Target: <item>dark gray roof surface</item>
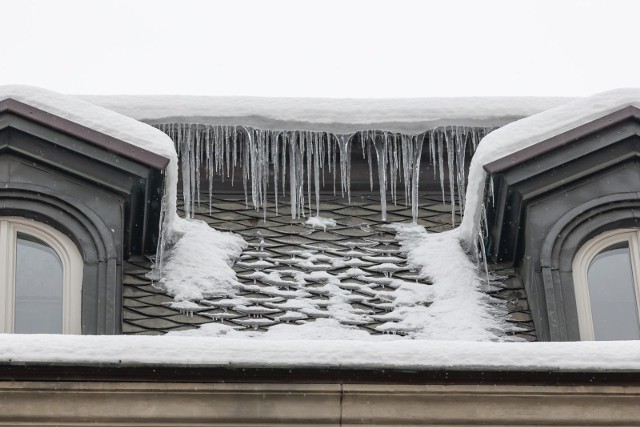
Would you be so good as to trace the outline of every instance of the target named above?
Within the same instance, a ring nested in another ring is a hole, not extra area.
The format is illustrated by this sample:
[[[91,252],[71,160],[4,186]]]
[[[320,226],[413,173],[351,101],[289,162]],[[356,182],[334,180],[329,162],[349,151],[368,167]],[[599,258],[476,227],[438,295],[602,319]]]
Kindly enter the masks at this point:
[[[278,217],[273,209],[268,209],[266,222],[262,212],[245,207],[243,195],[217,195],[210,205],[203,202],[196,212],[196,218],[203,220],[220,231],[232,231],[241,235],[249,244],[234,267],[242,287],[233,299],[222,296],[198,302],[202,308],[193,313],[183,313],[170,307],[172,298],[153,286],[145,276],[150,266],[146,261],[131,261],[125,265],[123,332],[127,334],[153,334],[192,328],[207,322],[218,322],[248,330],[264,330],[281,323],[301,323],[332,315],[326,308],[329,302],[322,283],[309,281],[302,288],[292,281],[290,287],[284,281],[298,273],[324,271],[333,276],[341,275],[340,286],[350,303],[353,312],[339,320],[343,323],[355,325],[371,333],[389,332],[403,334],[410,332],[394,327],[393,308],[387,303],[395,298],[394,289],[389,282],[391,278],[430,284],[407,265],[406,259],[395,240],[395,232],[380,221],[380,204],[378,198],[368,193],[352,194],[351,203],[340,197],[322,196],[321,215],[335,219],[338,226],[324,229],[304,225],[305,219],[291,219],[286,212],[286,200],[282,201]],[[495,273],[501,276],[502,286],[490,292],[498,299],[506,301],[509,314],[508,320],[521,329],[516,335],[528,340],[536,339],[522,283],[511,270],[494,266]],[[419,223],[434,233],[451,229],[451,206],[442,203],[439,194],[422,194]],[[399,204],[388,206],[388,221],[411,223],[411,208]],[[361,268],[361,275],[346,278],[345,273],[352,267]],[[383,260],[396,265],[393,269],[380,269]],[[275,282],[268,273],[277,271],[282,279]]]

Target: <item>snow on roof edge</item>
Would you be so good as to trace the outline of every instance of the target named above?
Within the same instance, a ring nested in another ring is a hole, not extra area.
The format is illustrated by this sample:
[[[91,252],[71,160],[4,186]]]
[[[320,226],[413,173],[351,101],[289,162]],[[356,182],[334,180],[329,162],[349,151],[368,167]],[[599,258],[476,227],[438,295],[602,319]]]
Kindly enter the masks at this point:
[[[139,121],[113,111],[79,99],[75,97],[61,94],[38,87],[23,85],[1,85],[0,90],[0,100],[7,99],[13,99],[104,134],[131,144],[169,159],[176,155],[172,140],[161,131]]]
[[[57,335],[20,335],[2,334],[0,338],[0,363],[102,364],[163,366],[296,367],[351,368],[362,369],[372,368],[473,369],[578,371],[580,370],[617,371],[640,370],[640,341],[529,343],[497,343],[493,342],[394,340],[387,341],[303,340],[243,340],[216,338],[161,336],[91,336]]]
[[[415,134],[440,126],[471,126],[488,127],[501,126],[521,117],[525,117],[567,102],[574,98],[538,97],[479,97],[383,99],[295,98],[241,97],[133,95],[82,95],[81,98],[145,122],[154,123],[168,122],[247,126],[268,130],[297,130],[330,131],[336,133],[351,133],[356,131],[373,129]]]
[[[154,127],[113,111],[79,99],[75,97],[58,93],[38,87],[26,85],[0,85],[0,100],[7,99],[12,99],[104,134],[167,158],[170,162],[166,167],[167,212],[169,212],[168,224],[172,223],[175,215],[177,181],[177,154],[172,140],[164,133]]]
[[[567,103],[511,123],[492,132],[483,138],[474,155],[469,169],[464,216],[459,228],[461,240],[465,241],[467,245],[472,245],[478,232],[487,174],[484,169],[485,165],[572,129],[627,107],[632,106],[640,108],[640,89],[632,88],[622,88],[601,93],[585,98],[577,99]]]

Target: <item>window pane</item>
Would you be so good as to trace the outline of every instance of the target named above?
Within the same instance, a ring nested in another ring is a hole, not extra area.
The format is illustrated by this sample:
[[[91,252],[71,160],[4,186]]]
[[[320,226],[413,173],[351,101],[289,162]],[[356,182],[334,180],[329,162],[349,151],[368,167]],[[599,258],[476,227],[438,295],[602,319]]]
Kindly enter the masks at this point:
[[[18,233],[16,253],[16,283],[14,332],[19,333],[63,333],[62,315],[63,311],[63,275],[62,264],[58,256],[53,249],[40,240],[26,234]]]
[[[589,267],[588,274],[588,280],[595,339],[600,340],[627,340],[640,338],[640,334],[630,252],[628,242],[623,242],[611,246],[603,250],[594,258]]]

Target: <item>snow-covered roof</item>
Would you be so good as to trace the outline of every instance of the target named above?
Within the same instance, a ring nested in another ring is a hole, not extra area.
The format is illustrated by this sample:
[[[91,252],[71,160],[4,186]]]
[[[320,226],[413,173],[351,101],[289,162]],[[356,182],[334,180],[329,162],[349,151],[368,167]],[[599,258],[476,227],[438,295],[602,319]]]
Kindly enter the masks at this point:
[[[18,86],[0,86],[0,100],[11,98],[169,158],[173,168],[169,172],[174,203],[177,161],[173,141],[160,131],[138,121],[153,123],[168,122],[257,126],[264,129],[308,129],[347,133],[370,128],[411,133],[439,126],[457,125],[499,126],[519,117],[532,116],[501,128],[482,140],[472,163],[467,190],[465,218],[459,230],[428,237],[406,228],[401,241],[409,254],[409,260],[437,283],[430,292],[428,303],[409,305],[417,323],[431,322],[439,331],[448,328],[467,329],[481,339],[500,339],[489,332],[501,326],[487,309],[473,265],[460,265],[460,260],[470,261],[457,245],[458,237],[471,240],[480,210],[486,175],[482,167],[490,162],[630,105],[640,106],[640,90],[620,90],[569,102],[562,98],[484,98],[377,100],[286,99],[214,97],[88,96],[81,98],[106,108],[40,89]],[[301,325],[294,335],[283,323],[261,339],[256,333],[251,340],[239,339],[236,333],[213,324],[211,335],[230,335],[225,339],[207,337],[206,327],[198,337],[184,336],[149,337],[105,336],[0,335],[0,362],[23,363],[44,362],[48,363],[254,367],[299,366],[345,368],[445,368],[526,370],[640,370],[639,342],[562,343],[497,343],[491,342],[408,340],[393,336],[379,336],[373,341],[361,331],[341,335],[342,329],[322,326],[336,319],[318,319],[313,324]],[[175,245],[165,275],[175,272],[174,283],[181,280],[198,285],[214,278],[225,278],[232,287],[235,275],[228,265],[242,250],[242,240],[211,230],[205,223],[174,219],[172,230]],[[465,312],[464,320],[457,316],[455,324],[446,317],[457,308]],[[302,336],[315,334],[321,340],[299,340]],[[432,339],[445,337],[424,334],[416,337]],[[187,295],[184,300],[186,310],[192,309]],[[215,263],[205,257],[214,254]],[[462,286],[468,282],[472,292]]]
[[[481,141],[472,160],[469,171],[464,216],[460,229],[461,238],[469,242],[474,240],[480,219],[486,178],[487,174],[484,169],[485,165],[575,128],[622,109],[631,106],[640,107],[640,89],[616,89],[585,98],[577,99],[572,101],[511,123],[492,132]]]
[[[61,94],[37,87],[21,85],[6,85],[0,87],[0,101],[7,99],[12,99],[85,127],[99,132],[169,159],[176,158],[174,144],[168,136],[160,131],[139,121],[107,109],[79,99],[75,97]]]
[[[415,134],[440,126],[467,126],[490,127],[501,126],[522,117],[526,117],[568,102],[571,98],[547,97],[480,97],[385,99],[274,98],[258,97],[170,96],[92,96],[80,96],[80,98],[95,104],[148,123],[192,123],[218,125],[236,125],[249,126],[265,130],[299,130],[326,131],[334,133],[350,133],[362,130],[376,129],[411,134]]]
[[[487,369],[543,371],[624,371],[640,369],[640,342],[507,343],[452,341],[396,340],[391,342],[347,340],[324,340],[318,341],[278,339],[266,340],[243,340],[189,337],[24,335],[0,335],[0,363],[57,363],[79,365],[156,366],[231,367],[235,368],[264,367],[298,367],[400,369],[463,369],[478,370]]]

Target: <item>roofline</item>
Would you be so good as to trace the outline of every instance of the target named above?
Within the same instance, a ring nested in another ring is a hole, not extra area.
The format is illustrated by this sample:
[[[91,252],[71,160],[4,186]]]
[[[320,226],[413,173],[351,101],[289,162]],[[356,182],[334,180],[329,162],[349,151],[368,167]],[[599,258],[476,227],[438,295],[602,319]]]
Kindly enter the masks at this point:
[[[107,364],[87,365],[47,363],[4,362],[0,366],[0,381],[77,381],[199,383],[252,383],[357,384],[407,384],[476,385],[480,384],[501,385],[636,385],[640,384],[640,370],[605,371],[601,370],[525,370],[521,369],[507,370],[496,368],[484,369],[462,368],[396,368],[374,369],[315,367],[264,367],[129,365]]]
[[[490,174],[499,173],[572,142],[621,122],[630,118],[640,120],[640,109],[634,106],[629,106],[579,126],[530,146],[484,165],[484,170]]]
[[[90,128],[79,124],[54,114],[45,111],[11,98],[0,100],[0,113],[11,113],[37,123],[41,124],[58,131],[89,142],[106,150],[159,170],[163,170],[169,162],[169,159],[157,154]]]

